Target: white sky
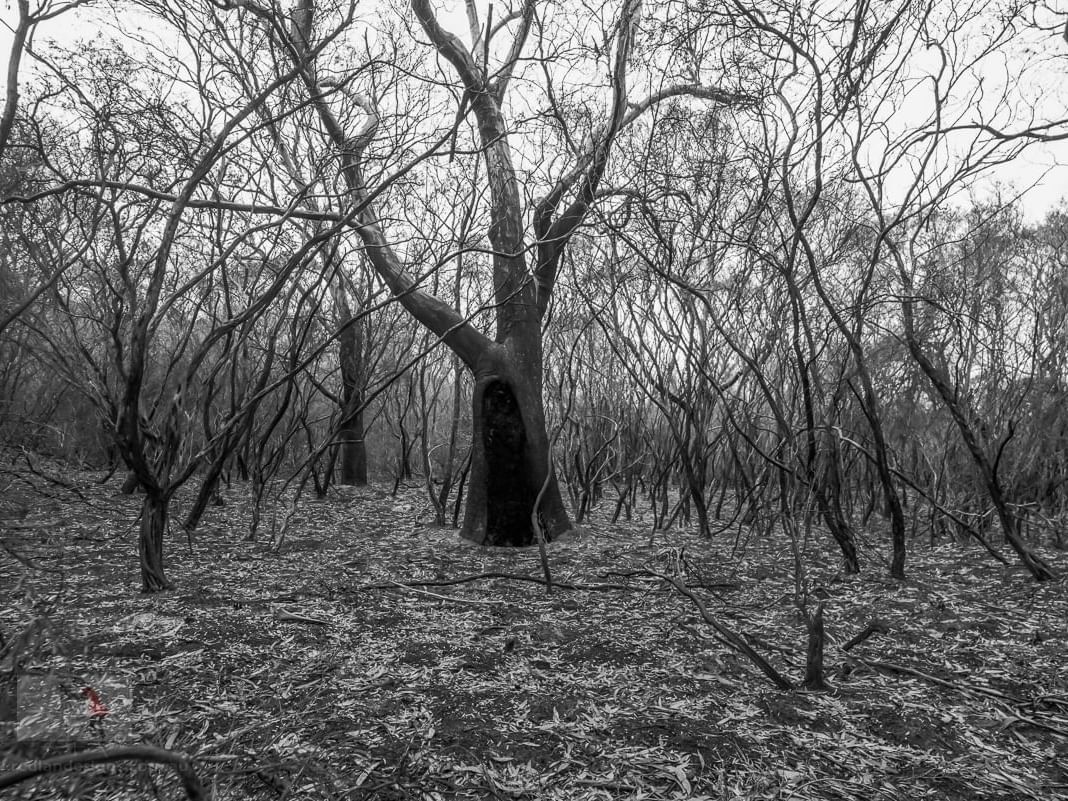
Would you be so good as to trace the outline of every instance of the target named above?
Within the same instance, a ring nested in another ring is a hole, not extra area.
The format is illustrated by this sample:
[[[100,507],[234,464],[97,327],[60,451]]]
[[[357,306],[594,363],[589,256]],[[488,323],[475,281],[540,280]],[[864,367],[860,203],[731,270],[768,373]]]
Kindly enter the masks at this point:
[[[1003,197],[1009,197],[1016,192],[1025,192],[1021,205],[1025,218],[1031,222],[1040,220],[1048,210],[1063,202],[1068,195],[1068,141],[1031,148],[1013,162],[990,170],[975,187],[979,199],[1001,186]],[[34,41],[40,51],[47,52],[50,39],[63,46],[75,45],[81,38],[94,35],[99,29],[92,21],[101,13],[90,6],[85,9],[77,9],[39,26]],[[10,27],[15,23],[16,15],[14,0],[0,0],[0,56],[2,63],[0,70],[0,84],[6,91],[6,73],[12,38]],[[442,22],[465,41],[469,38],[462,3],[454,0],[449,11],[441,14]],[[21,72],[21,83],[33,68],[32,59],[24,57]],[[1050,55],[1054,58],[1068,59],[1068,40],[1059,42],[1063,52]]]

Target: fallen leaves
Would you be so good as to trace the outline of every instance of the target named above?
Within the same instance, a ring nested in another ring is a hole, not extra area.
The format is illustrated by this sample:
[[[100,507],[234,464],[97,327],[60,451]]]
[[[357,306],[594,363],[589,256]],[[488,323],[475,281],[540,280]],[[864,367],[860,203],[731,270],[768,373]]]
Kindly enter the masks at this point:
[[[1065,673],[1067,604],[1063,584],[1034,586],[1018,569],[994,565],[977,549],[915,547],[906,583],[886,582],[877,570],[839,582],[835,560],[814,543],[805,557],[825,590],[829,693],[778,692],[748,660],[716,640],[696,607],[664,583],[663,575],[684,582],[713,618],[773,660],[783,674],[797,682],[804,664],[805,630],[791,602],[791,560],[768,539],[750,542],[743,560],[732,557],[732,542],[702,541],[685,532],[649,533],[639,524],[615,527],[612,538],[600,538],[595,518],[584,537],[548,549],[555,593],[546,595],[536,551],[484,550],[460,543],[454,532],[410,526],[422,489],[409,489],[396,499],[374,490],[299,505],[281,552],[243,540],[246,510],[239,501],[211,511],[197,540],[170,539],[167,561],[178,590],[149,598],[137,594],[132,525],[137,503],[84,480],[78,485],[102,531],[128,532],[98,541],[82,538],[80,499],[40,515],[51,527],[20,528],[11,535],[19,555],[64,571],[62,583],[22,559],[0,553],[0,629],[12,633],[45,619],[20,647],[27,664],[45,670],[59,662],[129,676],[136,689],[137,725],[144,741],[189,753],[217,799],[290,796],[306,798],[577,799],[685,799],[1054,798],[1068,790],[1068,677]],[[21,752],[5,753],[5,767],[18,765]]]

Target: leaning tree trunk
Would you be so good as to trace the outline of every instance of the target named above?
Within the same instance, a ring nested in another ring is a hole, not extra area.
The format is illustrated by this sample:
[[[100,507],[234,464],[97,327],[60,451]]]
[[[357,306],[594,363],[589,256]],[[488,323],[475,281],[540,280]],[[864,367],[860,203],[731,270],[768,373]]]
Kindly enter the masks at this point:
[[[925,354],[915,335],[911,320],[911,308],[908,309],[910,318],[906,324],[906,340],[910,353],[935,389],[955,422],[962,439],[973,460],[997,514],[1005,538],[1034,579],[1041,581],[1058,578],[1056,572],[1022,537],[1017,519],[1010,512],[999,480],[994,467],[984,449],[964,407],[948,378]]]
[[[840,463],[841,454],[837,437],[825,434],[822,439],[823,451],[823,463],[821,472],[815,486],[817,502],[821,515],[842,552],[845,571],[847,575],[860,573],[860,566],[856,545],[855,535],[842,505],[843,490]]]
[[[928,357],[916,331],[913,306],[914,291],[912,279],[901,256],[895,249],[891,251],[896,259],[904,291],[901,303],[906,344],[910,354],[939,396],[954,422],[984,484],[1001,524],[1005,538],[1034,579],[1040,581],[1056,579],[1057,573],[1021,536],[1017,520],[1009,510],[995,467],[986,452],[971,419],[971,412],[952,383],[948,374]]]
[[[218,487],[227,455],[225,451],[216,456],[209,466],[208,471],[202,482],[196,498],[182,525],[186,532],[192,533],[197,528],[204,513],[210,504],[221,505],[221,501],[218,494]]]
[[[167,523],[169,499],[157,490],[150,490],[146,492],[142,508],[139,538],[139,553],[142,583],[142,592],[149,593],[169,589],[172,585],[165,575],[163,560],[163,540]]]
[[[533,376],[540,373],[540,356],[536,366],[517,366],[514,358],[503,345],[493,345],[487,350],[476,369],[473,402],[472,458],[469,488],[461,536],[479,544],[499,546],[528,546],[538,543],[538,532],[533,529],[533,514],[540,493],[542,497],[536,516],[548,541],[572,527],[550,459],[550,442],[546,430],[540,387]]]

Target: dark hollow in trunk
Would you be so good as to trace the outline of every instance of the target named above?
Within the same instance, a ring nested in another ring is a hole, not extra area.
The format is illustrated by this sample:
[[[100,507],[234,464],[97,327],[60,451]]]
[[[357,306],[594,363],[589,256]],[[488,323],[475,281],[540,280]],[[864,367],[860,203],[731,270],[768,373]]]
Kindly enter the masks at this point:
[[[483,445],[486,465],[486,491],[487,538],[497,545],[529,545],[537,538],[532,535],[530,517],[538,494],[531,486],[525,469],[526,455],[526,434],[517,399],[509,386],[501,381],[490,381],[484,390],[481,404]]]
[[[547,471],[551,469],[549,443],[541,414],[540,399],[535,390],[520,378],[505,378],[498,372],[476,380],[473,403],[472,463],[462,536],[483,545],[524,547],[537,544],[538,536],[532,517]],[[572,527],[554,473],[546,488],[537,516],[548,541]]]

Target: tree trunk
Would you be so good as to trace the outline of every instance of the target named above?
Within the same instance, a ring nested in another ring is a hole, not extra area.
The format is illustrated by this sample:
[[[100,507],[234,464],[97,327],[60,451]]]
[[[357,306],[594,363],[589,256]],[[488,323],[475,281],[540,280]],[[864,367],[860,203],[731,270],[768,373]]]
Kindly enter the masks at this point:
[[[888,448],[886,443],[875,393],[869,375],[858,351],[856,361],[864,389],[864,400],[862,410],[868,420],[873,437],[873,445],[878,476],[891,525],[892,553],[890,574],[893,578],[901,580],[905,579],[906,545],[906,528],[901,501],[895,486],[889,462]]]
[[[1026,541],[1020,536],[1018,522],[1008,508],[1003,491],[993,466],[981,443],[967,412],[954,391],[948,378],[924,353],[913,331],[910,319],[906,326],[906,340],[910,353],[935,388],[957,426],[962,439],[974,462],[997,514],[1004,536],[1032,577],[1039,581],[1056,579],[1057,575],[1053,569],[1041,556],[1034,552]],[[908,311],[911,319],[911,307]]]
[[[139,481],[135,472],[132,470],[128,472],[120,491],[123,495],[131,495],[141,491],[141,486]]]
[[[969,409],[954,386],[948,374],[931,360],[924,350],[916,331],[912,299],[914,291],[912,279],[900,254],[893,250],[905,292],[901,302],[906,343],[910,354],[936,391],[952,418],[984,484],[1001,524],[1005,538],[1034,579],[1040,581],[1056,579],[1057,575],[1051,566],[1024,541],[1019,533],[1018,522],[1009,510],[995,468],[981,443]]]
[[[423,291],[389,243],[371,206],[362,173],[361,158],[378,127],[379,116],[371,99],[351,92],[347,96],[363,111],[364,123],[356,134],[347,130],[328,104],[311,68],[300,70],[322,125],[340,156],[342,174],[354,202],[360,205],[358,230],[371,265],[402,306],[449,347],[474,372],[472,467],[462,536],[483,544],[529,545],[540,541],[530,522],[540,514],[548,540],[571,527],[554,473],[542,402],[542,330],[564,250],[594,204],[613,143],[627,116],[626,68],[640,3],[626,2],[615,36],[612,103],[606,126],[572,169],[565,172],[533,209],[523,207],[508,137],[510,129],[502,112],[507,84],[535,18],[535,3],[525,2],[515,40],[505,63],[491,72],[459,39],[440,26],[429,0],[410,0],[415,15],[436,52],[453,66],[464,88],[460,119],[469,106],[476,118],[489,192],[490,223],[487,234],[493,249],[492,272],[496,313],[496,340],[489,340],[452,306]],[[315,9],[314,0],[298,1],[289,42],[296,56],[308,56]],[[527,220],[532,218],[536,247],[535,269],[528,269]],[[483,56],[488,52],[488,31]]]
[[[834,488],[829,492],[818,484],[815,488],[815,494],[820,514],[842,553],[844,569],[847,575],[853,575],[860,572],[860,568],[853,531],[844,516],[838,501],[834,499]]]
[[[503,347],[494,345],[484,356],[477,370],[473,398],[473,432],[471,473],[462,536],[481,545],[506,546],[528,546],[538,544],[538,533],[532,529],[532,514],[549,470],[549,478],[537,513],[548,541],[570,529],[570,522],[551,463],[549,439],[546,432],[541,393],[532,377],[540,374],[540,362],[532,369],[515,368]]]
[[[336,294],[339,301],[341,331],[338,338],[342,387],[342,399],[341,420],[337,434],[340,450],[340,485],[365,486],[367,482],[367,459],[363,411],[364,402],[362,389],[363,357],[361,321],[354,321],[345,293],[339,289]]]
[[[338,437],[340,444],[340,476],[339,483],[343,485],[364,486],[368,483],[367,460],[363,414],[362,410],[354,413],[343,423],[338,433]]]
[[[142,592],[149,593],[170,589],[172,585],[165,575],[163,561],[163,539],[167,522],[169,498],[156,491],[147,491],[143,502],[139,538],[139,550],[142,584]]]
[[[210,465],[201,485],[196,498],[183,524],[183,528],[188,532],[194,532],[208,506],[218,499],[217,489],[226,458],[226,454],[220,454]]]
[[[461,418],[462,386],[461,364],[459,358],[453,356],[453,389],[452,406],[448,447],[443,469],[442,483],[434,504],[439,525],[444,526],[446,522],[446,510],[448,499],[453,487],[459,428]]]
[[[809,613],[807,609],[803,610],[807,632],[806,672],[803,685],[807,690],[821,691],[829,689],[824,678],[823,663],[825,634],[823,617],[824,607],[823,602],[818,602],[815,613]]]

